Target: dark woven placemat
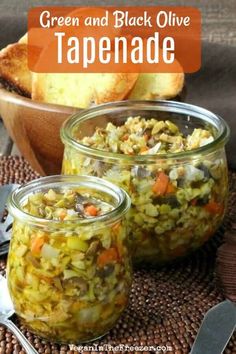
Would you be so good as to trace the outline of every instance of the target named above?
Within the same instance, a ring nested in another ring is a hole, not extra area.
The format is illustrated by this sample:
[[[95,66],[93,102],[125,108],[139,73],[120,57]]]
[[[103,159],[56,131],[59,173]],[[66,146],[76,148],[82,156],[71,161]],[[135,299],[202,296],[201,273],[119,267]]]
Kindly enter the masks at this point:
[[[117,324],[106,336],[90,345],[94,344],[94,350],[100,349],[96,352],[109,352],[105,344],[116,346],[120,344],[129,345],[130,348],[121,352],[182,354],[188,354],[203,317],[207,310],[224,299],[216,280],[214,269],[216,251],[221,242],[223,233],[230,228],[231,221],[236,215],[236,173],[230,173],[230,197],[228,211],[223,224],[211,241],[190,257],[180,262],[159,270],[151,269],[144,269],[135,271],[129,306]],[[22,183],[38,177],[22,157],[0,157],[0,184],[17,182]],[[16,322],[24,333],[40,353],[70,354],[78,352],[75,350],[70,350],[69,346],[46,342],[28,331],[25,327],[21,326],[16,318]],[[12,334],[0,325],[0,354],[25,353]],[[236,334],[231,339],[224,354],[236,354]],[[0,273],[5,274],[6,259],[0,257]],[[153,348],[146,349],[145,346],[163,346],[160,350]],[[136,349],[133,346],[143,346],[144,351]],[[163,351],[167,346],[172,347],[171,351]],[[86,350],[82,353],[93,352],[90,350]],[[103,346],[103,351],[96,346]]]

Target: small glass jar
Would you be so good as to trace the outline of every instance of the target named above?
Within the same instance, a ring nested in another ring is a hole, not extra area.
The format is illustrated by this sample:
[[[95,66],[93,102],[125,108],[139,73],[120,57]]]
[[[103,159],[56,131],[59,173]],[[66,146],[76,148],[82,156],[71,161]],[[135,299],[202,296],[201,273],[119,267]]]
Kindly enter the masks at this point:
[[[42,337],[55,341],[69,343],[78,343],[92,340],[103,335],[112,328],[126,306],[128,299],[131,282],[131,266],[126,228],[126,214],[130,205],[130,200],[126,192],[112,184],[95,177],[79,176],[49,176],[30,182],[14,191],[9,198],[8,209],[14,220],[7,267],[8,285],[16,313],[31,330]],[[23,208],[30,196],[52,190],[57,192],[72,191],[89,193],[90,196],[111,206],[111,210],[102,215],[84,219],[68,220],[51,220],[30,215]]]
[[[132,243],[133,258],[136,263],[148,262],[161,264],[185,255],[199,247],[212,236],[222,221],[226,207],[228,186],[227,171],[227,165],[224,147],[229,137],[229,128],[223,119],[211,112],[200,107],[172,101],[124,101],[102,105],[79,112],[65,122],[61,131],[61,137],[65,146],[62,173],[67,174],[85,174],[97,176],[110,181],[125,189],[131,197],[132,203],[128,218],[128,225]],[[214,132],[214,140],[201,147],[188,151],[159,154],[133,155],[127,155],[98,149],[82,144],[80,140],[93,135],[97,127],[105,129],[108,123],[118,126],[123,125],[129,117],[142,117],[148,120],[154,117],[158,120],[168,120],[177,125],[182,133],[186,136],[192,133],[195,128],[209,129]],[[160,196],[155,191],[155,184],[161,173],[171,184],[171,188],[164,194]]]

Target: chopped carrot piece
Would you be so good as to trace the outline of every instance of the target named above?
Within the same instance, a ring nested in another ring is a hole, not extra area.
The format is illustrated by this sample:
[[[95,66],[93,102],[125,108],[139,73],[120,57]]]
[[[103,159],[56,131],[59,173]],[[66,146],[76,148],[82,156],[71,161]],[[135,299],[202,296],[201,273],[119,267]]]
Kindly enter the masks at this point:
[[[63,210],[63,212],[62,210],[59,216],[59,217],[62,222],[67,215],[67,212]]]
[[[130,135],[127,134],[123,135],[124,136],[120,139],[123,141],[124,141],[128,140],[129,136]]]
[[[176,187],[171,183],[169,181],[166,192],[167,194],[174,193],[176,191]]]
[[[98,209],[93,205],[89,205],[85,207],[85,212],[91,216],[97,216],[98,212]]]
[[[206,204],[204,208],[210,213],[213,214],[222,214],[224,209],[223,205],[214,201],[215,200],[210,200],[208,204]]]
[[[45,241],[45,238],[42,236],[34,238],[31,242],[31,250],[32,254],[36,255],[40,253],[42,247]]]
[[[110,263],[115,262],[118,260],[118,254],[117,249],[113,247],[103,251],[98,257],[97,261],[97,265],[101,268]]]
[[[169,182],[169,178],[164,172],[160,172],[158,175],[158,176],[155,183],[152,187],[152,190],[155,194],[160,195],[164,195],[166,194]]]

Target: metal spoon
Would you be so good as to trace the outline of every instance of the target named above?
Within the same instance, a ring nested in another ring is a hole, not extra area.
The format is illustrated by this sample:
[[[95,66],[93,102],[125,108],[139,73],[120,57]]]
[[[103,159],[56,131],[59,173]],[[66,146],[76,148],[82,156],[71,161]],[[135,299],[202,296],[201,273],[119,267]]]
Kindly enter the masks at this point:
[[[28,354],[39,354],[23,334],[13,322],[9,319],[14,313],[13,305],[10,297],[7,285],[7,279],[0,275],[0,323],[4,325],[10,329],[19,341],[26,352]]]
[[[10,193],[20,185],[16,184],[8,184],[10,185],[6,185],[0,186],[0,255],[6,254],[8,251],[10,238],[11,236],[11,231],[13,219],[11,215],[7,213],[7,216],[3,218],[6,206],[7,199]]]

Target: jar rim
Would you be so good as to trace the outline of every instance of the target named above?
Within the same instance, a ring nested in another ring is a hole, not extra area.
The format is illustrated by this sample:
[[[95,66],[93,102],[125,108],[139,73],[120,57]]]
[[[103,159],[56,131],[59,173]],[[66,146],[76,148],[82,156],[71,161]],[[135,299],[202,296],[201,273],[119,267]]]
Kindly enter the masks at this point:
[[[25,222],[40,226],[45,226],[49,224],[60,225],[76,224],[77,226],[84,225],[90,225],[94,223],[101,222],[107,224],[113,223],[117,219],[121,218],[122,215],[126,214],[130,207],[131,202],[128,194],[122,189],[110,182],[97,177],[82,175],[53,175],[51,176],[41,177],[25,184],[13,190],[9,196],[7,204],[8,210],[12,216]],[[114,197],[117,201],[117,206],[107,213],[100,216],[88,218],[89,219],[63,220],[64,221],[47,219],[34,216],[26,212],[22,208],[22,203],[24,199],[35,191],[40,191],[40,189],[54,187],[67,188],[71,186],[72,188],[81,187],[88,187],[97,191],[105,192],[108,195]]]
[[[229,138],[230,130],[228,125],[223,118],[204,108],[194,105],[180,102],[164,100],[128,100],[126,101],[120,101],[103,104],[87,109],[78,112],[67,119],[63,124],[60,132],[62,141],[65,145],[69,145],[89,157],[94,157],[102,160],[113,161],[122,160],[123,162],[140,164],[155,163],[159,160],[163,160],[175,158],[180,160],[189,157],[196,157],[200,154],[207,154],[215,150],[215,147],[221,147],[225,145]],[[73,134],[73,128],[78,125],[101,114],[110,113],[115,110],[126,109],[130,110],[135,107],[147,111],[151,109],[163,112],[178,113],[192,116],[210,124],[217,128],[219,135],[211,142],[198,148],[191,150],[172,153],[151,154],[141,155],[129,155],[118,153],[109,152],[104,150],[97,149],[83,144],[74,139]]]

